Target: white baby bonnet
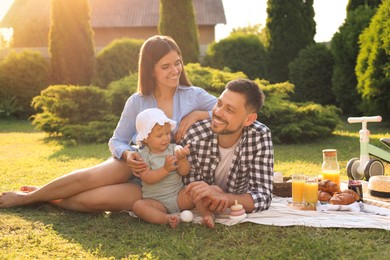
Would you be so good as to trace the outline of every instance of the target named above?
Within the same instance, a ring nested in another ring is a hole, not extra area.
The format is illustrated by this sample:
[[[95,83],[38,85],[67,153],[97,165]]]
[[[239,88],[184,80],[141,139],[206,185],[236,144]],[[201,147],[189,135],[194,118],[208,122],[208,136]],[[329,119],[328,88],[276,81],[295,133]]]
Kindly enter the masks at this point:
[[[151,108],[143,111],[138,114],[136,118],[136,128],[138,135],[137,133],[136,141],[137,145],[141,146],[142,145],[142,141],[147,138],[149,134],[152,130],[155,125],[158,124],[162,126],[166,123],[169,123],[171,127],[171,132],[176,126],[176,121],[172,120],[167,117],[163,111],[157,108]]]

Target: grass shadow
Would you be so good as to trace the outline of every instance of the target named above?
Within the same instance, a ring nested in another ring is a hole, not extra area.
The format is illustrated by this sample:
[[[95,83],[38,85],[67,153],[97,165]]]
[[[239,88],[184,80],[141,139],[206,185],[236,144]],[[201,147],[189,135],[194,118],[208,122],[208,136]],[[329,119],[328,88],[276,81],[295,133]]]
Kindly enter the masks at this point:
[[[64,146],[59,150],[55,152],[50,156],[49,155],[49,159],[62,160],[66,158],[66,160],[70,159],[74,159],[93,158],[103,161],[109,158],[111,155],[109,151],[108,146],[107,144],[79,144],[81,145],[69,146]]]
[[[0,133],[18,132],[25,133],[29,133],[40,132],[39,130],[35,129],[31,122],[27,120],[11,120],[0,119]]]

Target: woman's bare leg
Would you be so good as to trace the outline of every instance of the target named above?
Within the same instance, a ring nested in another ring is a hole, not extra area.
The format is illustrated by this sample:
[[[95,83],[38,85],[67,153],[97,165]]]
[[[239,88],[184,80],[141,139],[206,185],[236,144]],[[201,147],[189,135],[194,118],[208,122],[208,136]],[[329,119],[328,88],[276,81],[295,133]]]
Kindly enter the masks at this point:
[[[132,210],[133,205],[135,201],[142,199],[142,195],[141,188],[137,185],[133,183],[123,183],[117,184],[104,186],[94,189],[83,192],[76,195],[67,199],[63,199],[59,200],[51,201],[51,203],[60,207],[75,211],[84,212],[100,212],[107,211],[118,212],[124,210]]]
[[[81,169],[60,177],[40,188],[31,192],[5,192],[0,195],[0,208],[7,208],[40,202],[44,202],[53,200],[69,198],[86,191],[95,189],[103,186],[123,183],[127,182],[130,175],[130,170],[125,162],[112,158],[100,164],[90,168]]]

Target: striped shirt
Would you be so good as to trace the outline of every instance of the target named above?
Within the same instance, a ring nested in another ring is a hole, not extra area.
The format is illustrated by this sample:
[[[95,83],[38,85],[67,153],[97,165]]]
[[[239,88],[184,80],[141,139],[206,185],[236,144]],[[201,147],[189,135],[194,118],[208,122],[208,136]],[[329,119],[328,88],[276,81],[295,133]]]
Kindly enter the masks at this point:
[[[241,194],[248,193],[252,196],[254,203],[254,212],[268,209],[271,203],[272,198],[274,157],[273,152],[273,145],[269,128],[256,120],[252,125],[244,128],[242,133],[240,142],[235,150],[227,180],[226,192],[234,194]],[[189,175],[183,177],[185,184],[195,181],[204,181],[210,185],[215,185],[215,171],[220,160],[219,153],[217,135],[211,131],[211,119],[206,119],[195,124],[189,129],[183,140],[183,144],[190,144],[190,153],[188,157],[191,167]]]

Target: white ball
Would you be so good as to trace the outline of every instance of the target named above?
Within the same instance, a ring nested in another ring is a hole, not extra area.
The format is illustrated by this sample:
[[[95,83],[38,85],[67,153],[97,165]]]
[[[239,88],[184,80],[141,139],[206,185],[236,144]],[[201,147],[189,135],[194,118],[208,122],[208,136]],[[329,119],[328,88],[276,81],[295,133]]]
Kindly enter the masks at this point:
[[[193,214],[192,212],[188,210],[185,210],[180,213],[180,217],[181,221],[186,222],[192,222],[193,218]]]
[[[176,145],[174,149],[175,153],[177,150],[183,149],[183,146],[179,145]]]

